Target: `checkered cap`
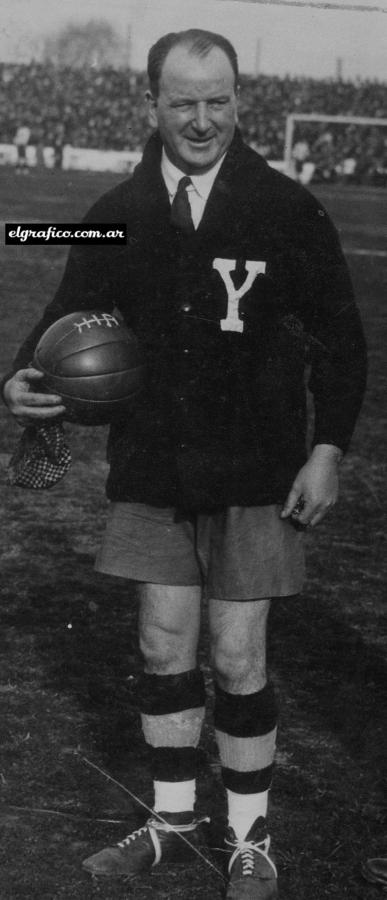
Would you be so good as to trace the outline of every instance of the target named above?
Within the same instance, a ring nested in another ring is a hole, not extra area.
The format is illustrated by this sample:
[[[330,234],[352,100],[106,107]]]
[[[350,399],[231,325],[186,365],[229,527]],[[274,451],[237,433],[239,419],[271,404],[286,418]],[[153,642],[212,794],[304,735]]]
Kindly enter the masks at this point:
[[[60,423],[51,423],[47,424],[30,425],[25,429],[13,454],[8,465],[8,483],[13,486],[35,489],[49,488],[56,484],[67,472],[71,464],[71,453],[67,443],[63,427]]]

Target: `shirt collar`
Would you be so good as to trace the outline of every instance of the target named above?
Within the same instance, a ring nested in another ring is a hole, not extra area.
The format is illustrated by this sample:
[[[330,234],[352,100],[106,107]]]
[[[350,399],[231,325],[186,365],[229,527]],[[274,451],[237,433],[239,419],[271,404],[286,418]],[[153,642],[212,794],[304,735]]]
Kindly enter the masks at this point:
[[[190,175],[192,183],[196,191],[203,200],[207,200],[216,177],[224,159],[225,153],[212,168],[207,172],[203,174]],[[163,146],[162,152],[161,167],[162,175],[166,185],[168,192],[171,197],[175,196],[180,179],[186,174],[177,168],[169,159]]]

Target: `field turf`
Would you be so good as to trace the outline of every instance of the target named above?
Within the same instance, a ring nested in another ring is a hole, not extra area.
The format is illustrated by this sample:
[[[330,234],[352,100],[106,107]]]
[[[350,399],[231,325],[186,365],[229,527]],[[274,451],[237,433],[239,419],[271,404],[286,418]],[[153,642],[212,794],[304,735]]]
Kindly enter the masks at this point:
[[[152,875],[134,883],[94,881],[81,870],[80,860],[105,844],[115,842],[144,821],[141,807],[124,789],[134,792],[145,804],[152,801],[136,707],[136,677],[141,666],[136,643],[136,605],[132,590],[123,581],[95,576],[92,559],[104,526],[105,429],[67,426],[74,462],[70,474],[50,492],[31,492],[6,486],[6,463],[21,431],[3,407],[0,412],[1,550],[0,764],[1,900],[88,900],[93,897],[180,900],[216,900],[222,896],[222,878],[201,859],[195,866],[156,869]],[[366,329],[370,354],[369,389],[350,452],[342,467],[342,497],[334,512],[308,537],[308,578],[302,598],[273,602],[270,625],[270,673],[278,692],[281,710],[277,773],[273,787],[270,823],[279,866],[282,900],[376,900],[381,890],[362,881],[361,862],[370,855],[386,855],[386,594],[387,556],[386,549],[387,213],[386,192],[370,189],[315,187],[341,232]],[[59,283],[67,247],[5,247],[1,236],[1,368],[6,371],[17,348]],[[120,179],[113,176],[47,172],[18,178],[9,169],[0,170],[1,217],[7,221],[76,221],[102,191]],[[216,842],[219,823],[219,763],[209,717],[204,730],[199,784],[200,808],[215,817],[208,838]],[[202,634],[201,658],[211,694],[205,626]],[[92,767],[91,762],[111,774],[119,786]]]

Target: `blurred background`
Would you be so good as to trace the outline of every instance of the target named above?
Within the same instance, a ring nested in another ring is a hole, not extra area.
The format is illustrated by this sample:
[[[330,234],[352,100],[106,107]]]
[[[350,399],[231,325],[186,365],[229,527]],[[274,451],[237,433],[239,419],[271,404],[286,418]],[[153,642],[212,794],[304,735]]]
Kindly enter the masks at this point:
[[[195,2],[184,0],[111,0],[107,9],[99,0],[64,0],[14,0],[12,5],[1,0],[0,57],[0,162],[19,164],[21,170],[35,165],[132,171],[149,133],[144,103],[146,57],[149,47],[164,32],[190,27],[202,27],[220,31],[235,44],[240,61],[241,77],[240,126],[245,140],[266,158],[305,182],[339,180],[385,187],[387,175],[387,7],[384,2],[333,0],[324,4],[316,0],[260,0]],[[295,121],[289,131],[288,115],[319,115],[319,120]],[[346,117],[344,122],[331,118]]]

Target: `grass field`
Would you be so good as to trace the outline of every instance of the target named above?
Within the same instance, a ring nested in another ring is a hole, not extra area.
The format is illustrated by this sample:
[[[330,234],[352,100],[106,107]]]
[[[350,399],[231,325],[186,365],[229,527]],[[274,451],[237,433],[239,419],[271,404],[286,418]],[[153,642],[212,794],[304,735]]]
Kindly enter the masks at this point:
[[[152,802],[137,714],[135,683],[140,664],[136,643],[136,608],[133,594],[124,581],[95,576],[92,559],[104,526],[105,429],[67,426],[74,462],[70,474],[50,492],[30,492],[6,486],[6,464],[20,431],[2,407],[0,436],[1,524],[1,565],[0,752],[1,900],[88,900],[97,896],[112,900],[158,898],[188,900],[216,900],[222,896],[222,880],[204,862],[166,872],[161,867],[138,884],[94,882],[81,870],[80,860],[105,844],[116,841],[144,819],[141,809],[129,795],[89,765],[97,764],[146,802]],[[308,577],[302,599],[273,602],[270,627],[270,672],[279,693],[281,716],[277,773],[272,793],[271,827],[280,869],[281,900],[322,900],[328,898],[376,900],[380,891],[361,880],[361,861],[371,855],[386,854],[386,595],[387,555],[386,551],[387,211],[385,191],[326,187],[316,189],[340,229],[363,317],[370,350],[369,389],[350,452],[342,467],[342,496],[336,510],[308,538]],[[5,247],[1,237],[1,369],[7,370],[15,351],[59,283],[67,247]],[[50,172],[22,178],[5,169],[0,174],[3,217],[6,221],[76,221],[99,194],[118,179],[113,176]],[[211,840],[218,829],[219,764],[209,718],[203,733],[199,806],[214,815]],[[204,626],[200,655],[211,693]],[[126,821],[115,825],[98,819]]]

